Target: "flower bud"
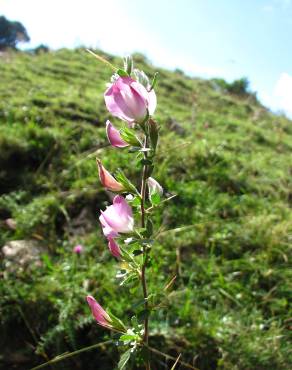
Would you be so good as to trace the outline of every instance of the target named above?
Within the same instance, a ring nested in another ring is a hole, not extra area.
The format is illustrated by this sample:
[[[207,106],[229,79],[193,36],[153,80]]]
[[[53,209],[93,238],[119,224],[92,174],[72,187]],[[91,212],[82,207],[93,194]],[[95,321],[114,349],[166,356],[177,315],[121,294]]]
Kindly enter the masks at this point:
[[[109,141],[112,146],[122,148],[128,146],[129,146],[129,144],[123,140],[121,136],[119,131],[113,126],[109,120],[107,120],[106,125],[106,130],[107,136]]]
[[[119,258],[121,257],[121,252],[119,246],[114,239],[109,237],[108,240],[108,246],[111,253],[114,257]]]
[[[97,302],[92,296],[86,296],[87,302],[91,310],[93,316],[99,325],[106,327],[112,327],[111,322],[112,324],[112,321],[110,317],[107,313]]]
[[[162,195],[163,193],[163,189],[162,187],[154,178],[150,177],[147,180],[148,187],[150,196],[154,194],[157,194]]]
[[[98,170],[99,172],[99,176],[102,186],[103,186],[107,189],[114,192],[117,192],[125,190],[124,186],[120,183],[105,169],[101,163],[101,161],[97,159]]]

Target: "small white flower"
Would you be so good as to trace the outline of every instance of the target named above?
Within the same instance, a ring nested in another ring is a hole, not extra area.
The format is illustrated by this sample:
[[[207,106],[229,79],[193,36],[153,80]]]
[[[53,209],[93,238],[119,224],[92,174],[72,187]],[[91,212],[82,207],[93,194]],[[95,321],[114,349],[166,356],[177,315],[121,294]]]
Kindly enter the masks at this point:
[[[131,194],[127,194],[126,197],[127,200],[130,201],[134,199],[134,196]]]

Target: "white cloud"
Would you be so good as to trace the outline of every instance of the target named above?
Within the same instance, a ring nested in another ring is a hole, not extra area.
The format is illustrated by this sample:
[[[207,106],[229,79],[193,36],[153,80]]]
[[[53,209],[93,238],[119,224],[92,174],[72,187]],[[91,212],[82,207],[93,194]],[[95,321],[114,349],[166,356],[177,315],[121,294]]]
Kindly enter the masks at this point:
[[[292,76],[287,73],[282,73],[279,78],[275,86],[274,93],[275,96],[278,101],[278,102],[280,109],[282,109],[291,116],[292,116]]]

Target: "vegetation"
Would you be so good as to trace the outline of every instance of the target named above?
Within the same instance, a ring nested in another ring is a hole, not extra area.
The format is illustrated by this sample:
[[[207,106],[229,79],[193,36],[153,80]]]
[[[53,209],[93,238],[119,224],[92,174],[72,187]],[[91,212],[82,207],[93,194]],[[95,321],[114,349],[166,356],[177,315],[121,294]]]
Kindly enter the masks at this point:
[[[157,237],[159,242],[152,261],[149,285],[163,288],[172,277],[177,276],[167,297],[168,305],[158,313],[152,312],[150,346],[176,357],[182,352],[182,360],[202,369],[271,370],[289,369],[292,359],[289,331],[291,324],[289,297],[291,290],[291,269],[288,262],[291,254],[292,219],[292,187],[291,174],[292,124],[287,118],[269,113],[246,88],[229,90],[216,82],[186,77],[181,71],[172,72],[161,69],[157,89],[160,100],[156,117],[161,127],[161,138],[156,178],[167,191],[177,195],[157,218],[157,224],[163,223]],[[95,158],[98,154],[107,168],[124,168],[129,176],[138,180],[138,174],[127,162],[129,158],[125,152],[109,150],[105,134],[105,121],[110,117],[105,109],[102,95],[111,72],[81,49],[72,51],[64,50],[35,54],[8,52],[1,55],[0,72],[0,189],[1,247],[12,240],[33,240],[38,243],[42,262],[21,268],[18,260],[9,268],[2,258],[0,289],[1,350],[0,368],[24,369],[40,364],[59,354],[115,338],[95,324],[84,298],[91,293],[106,308],[111,307],[112,313],[123,319],[131,314],[127,288],[120,287],[115,276],[117,269],[99,228],[97,210],[105,207],[109,199],[98,181]],[[119,358],[118,347],[106,344],[52,365],[54,369],[113,369]],[[152,362],[155,369],[171,368],[174,362],[152,353]],[[138,53],[134,58],[139,67],[151,76],[156,69]],[[84,252],[79,257],[71,251],[76,244],[84,245]],[[131,301],[141,300],[141,292],[133,287]],[[102,54],[115,65],[121,61],[114,56]]]
[[[30,39],[28,34],[24,26],[20,22],[16,21],[10,21],[3,16],[0,16],[0,50],[3,50],[9,48],[15,48],[18,43],[21,42],[28,42]]]

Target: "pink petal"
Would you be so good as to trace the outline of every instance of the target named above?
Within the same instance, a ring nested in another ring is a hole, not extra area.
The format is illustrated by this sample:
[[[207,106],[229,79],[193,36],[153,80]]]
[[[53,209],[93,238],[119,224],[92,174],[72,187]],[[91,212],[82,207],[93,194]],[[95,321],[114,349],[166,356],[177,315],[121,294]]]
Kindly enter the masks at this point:
[[[99,218],[100,224],[101,222],[102,228],[103,234],[104,234],[106,238],[111,237],[113,238],[118,236],[118,233],[109,226],[103,216],[103,214],[101,214]]]
[[[118,245],[113,238],[108,238],[108,246],[110,250],[110,251],[114,257],[119,258],[121,257],[121,253],[120,249]]]
[[[162,195],[163,193],[163,189],[162,187],[154,178],[150,177],[147,180],[148,187],[150,195],[157,193],[157,194]]]
[[[127,143],[122,139],[120,134],[118,130],[113,126],[109,120],[107,120],[106,125],[106,130],[107,136],[109,141],[112,146],[121,148],[124,147],[129,146],[129,144]]]
[[[148,107],[149,115],[153,115],[157,105],[157,99],[155,91],[152,89],[148,94]]]
[[[98,323],[103,326],[110,326],[111,319],[110,318],[106,311],[102,308],[92,296],[86,296],[87,302],[91,309],[92,313],[92,314]]]
[[[115,196],[113,201],[113,205],[109,206],[105,211],[101,211],[103,218],[104,223],[116,232],[119,233],[127,233],[133,231],[134,222],[131,208],[126,201],[122,196]]]
[[[103,166],[101,163],[101,161],[97,159],[97,161],[99,173],[100,180],[102,185],[106,188],[111,191],[122,191],[125,189],[123,185],[116,180]]]
[[[104,95],[106,105],[111,114],[120,118],[121,119],[131,123],[135,121],[138,122],[144,119],[147,111],[148,105],[148,93],[146,89],[140,84],[131,78],[129,77],[120,77],[107,89]]]
[[[77,254],[78,254],[82,253],[84,248],[83,247],[82,245],[77,245],[73,248],[73,252]]]

